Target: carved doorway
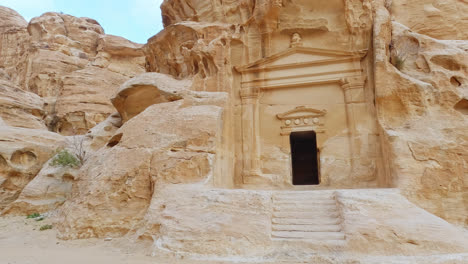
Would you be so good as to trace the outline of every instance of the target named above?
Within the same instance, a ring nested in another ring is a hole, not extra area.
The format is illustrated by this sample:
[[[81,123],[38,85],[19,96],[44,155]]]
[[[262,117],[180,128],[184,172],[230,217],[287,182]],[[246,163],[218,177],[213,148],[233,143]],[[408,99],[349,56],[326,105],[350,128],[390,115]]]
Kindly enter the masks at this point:
[[[291,153],[292,163],[292,179],[293,185],[317,185],[320,183],[319,174],[319,152],[317,146],[317,142],[316,133],[313,131],[305,131],[303,132],[292,132],[290,136]]]

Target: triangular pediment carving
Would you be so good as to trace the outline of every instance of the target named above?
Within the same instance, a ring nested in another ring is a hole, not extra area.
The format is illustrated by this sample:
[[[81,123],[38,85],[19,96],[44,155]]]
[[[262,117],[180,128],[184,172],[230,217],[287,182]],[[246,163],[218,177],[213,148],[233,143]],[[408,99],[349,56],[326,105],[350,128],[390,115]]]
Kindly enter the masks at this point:
[[[281,120],[294,119],[309,118],[313,118],[325,116],[327,112],[326,110],[321,110],[310,108],[308,108],[304,106],[299,106],[292,110],[285,112],[286,113],[277,114],[277,118]]]
[[[304,64],[314,64],[333,63],[340,62],[344,60],[360,60],[363,55],[365,55],[365,51],[354,52],[331,50],[302,47],[293,47],[284,51],[241,67],[237,67],[238,72],[261,70],[263,69],[276,68],[284,66],[292,66],[296,65],[299,67]]]

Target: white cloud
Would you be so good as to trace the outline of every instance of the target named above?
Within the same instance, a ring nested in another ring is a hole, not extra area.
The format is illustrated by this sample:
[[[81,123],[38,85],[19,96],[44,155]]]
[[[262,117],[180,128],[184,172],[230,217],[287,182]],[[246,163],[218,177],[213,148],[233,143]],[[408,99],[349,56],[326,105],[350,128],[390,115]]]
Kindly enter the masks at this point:
[[[25,19],[29,21],[33,17],[41,15],[42,13],[55,10],[55,5],[54,0],[0,0],[0,5],[8,7],[13,9],[20,13]]]

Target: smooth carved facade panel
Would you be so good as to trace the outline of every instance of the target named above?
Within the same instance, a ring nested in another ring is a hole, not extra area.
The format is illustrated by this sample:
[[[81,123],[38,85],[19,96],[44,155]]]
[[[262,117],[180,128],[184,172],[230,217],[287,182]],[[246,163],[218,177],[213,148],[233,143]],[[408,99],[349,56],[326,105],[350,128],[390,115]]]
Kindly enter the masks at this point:
[[[314,86],[296,87],[264,91],[259,99],[260,107],[260,131],[259,135],[261,139],[261,171],[275,175],[277,179],[287,184],[291,182],[291,161],[289,136],[291,132],[306,131],[315,131],[317,135],[317,145],[324,162],[321,162],[321,172],[322,183],[327,183],[331,172],[336,176],[344,177],[350,173],[348,167],[341,165],[350,163],[349,147],[342,147],[349,145],[348,129],[346,115],[346,108],[343,91],[338,84],[327,84]],[[297,108],[321,110],[326,114],[308,117],[307,113],[298,112],[296,115],[284,120],[279,119],[277,115]],[[342,167],[337,171],[332,168]],[[331,137],[334,141],[328,141]]]
[[[281,135],[282,127],[287,125],[277,117],[278,114],[286,112],[301,106],[326,111],[325,116],[319,118],[320,122],[327,131],[328,135],[334,136],[340,133],[347,129],[346,112],[343,93],[341,89],[338,85],[325,85],[327,86],[307,87],[302,87],[287,89],[281,89],[273,91],[266,91],[260,99],[260,134],[264,144],[277,144],[282,137]],[[301,124],[306,129],[313,124],[313,118],[305,125],[301,119]],[[295,125],[296,118],[291,118],[290,128]]]

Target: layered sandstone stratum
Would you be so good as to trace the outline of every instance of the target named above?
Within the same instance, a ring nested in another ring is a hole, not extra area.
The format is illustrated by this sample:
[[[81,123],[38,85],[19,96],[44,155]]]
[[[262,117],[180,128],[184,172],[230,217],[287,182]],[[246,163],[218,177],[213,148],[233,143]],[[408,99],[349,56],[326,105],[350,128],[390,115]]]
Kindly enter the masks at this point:
[[[130,248],[137,246],[155,259],[170,258],[172,263],[189,261],[255,263],[468,263],[468,71],[468,2],[463,0],[222,0],[165,0],[161,7],[165,29],[141,45],[106,33],[96,20],[56,13],[46,13],[27,22],[14,10],[0,6],[0,210],[4,216],[47,213],[60,239],[124,238]],[[51,163],[60,148],[86,158],[81,166],[61,167]],[[304,159],[309,161],[303,174]]]

